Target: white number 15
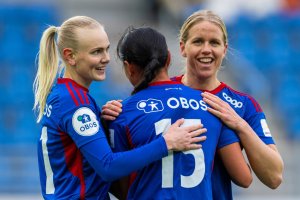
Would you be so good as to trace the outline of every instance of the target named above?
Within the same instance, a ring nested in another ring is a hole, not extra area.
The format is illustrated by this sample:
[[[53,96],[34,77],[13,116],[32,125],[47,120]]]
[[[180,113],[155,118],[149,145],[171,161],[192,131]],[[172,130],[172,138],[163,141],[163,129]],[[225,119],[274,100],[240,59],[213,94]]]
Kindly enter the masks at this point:
[[[195,166],[193,173],[191,175],[185,176],[181,174],[180,181],[181,179],[181,186],[185,188],[190,188],[195,187],[199,184],[200,184],[203,179],[205,172],[205,167],[204,154],[202,148],[201,149],[185,151],[181,153],[187,154],[191,154],[194,158]],[[173,187],[174,165],[174,159],[173,152],[170,151],[167,157],[162,158],[162,188],[171,188]],[[163,134],[166,132],[171,125],[171,119],[163,119],[155,123],[155,127],[156,135]],[[197,124],[201,123],[201,119],[185,119],[184,124],[181,126],[188,126]],[[184,163],[180,164],[184,165]]]

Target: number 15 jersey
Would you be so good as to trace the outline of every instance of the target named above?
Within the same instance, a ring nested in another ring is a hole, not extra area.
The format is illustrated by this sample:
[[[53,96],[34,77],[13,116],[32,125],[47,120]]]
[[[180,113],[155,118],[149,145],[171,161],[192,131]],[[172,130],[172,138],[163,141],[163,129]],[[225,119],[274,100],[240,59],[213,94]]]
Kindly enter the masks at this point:
[[[167,81],[153,83],[147,88],[130,97],[123,102],[123,110],[119,117],[109,125],[111,136],[112,147],[115,152],[125,151],[142,146],[162,136],[173,122],[181,118],[185,118],[184,126],[201,123],[207,128],[207,137],[206,141],[202,142],[202,149],[193,150],[181,152],[169,152],[168,156],[136,172],[128,193],[128,199],[212,199],[211,175],[213,166],[214,157],[216,150],[232,143],[240,141],[231,129],[222,124],[220,120],[207,111],[207,106],[200,96],[201,92],[187,87],[178,82]]]

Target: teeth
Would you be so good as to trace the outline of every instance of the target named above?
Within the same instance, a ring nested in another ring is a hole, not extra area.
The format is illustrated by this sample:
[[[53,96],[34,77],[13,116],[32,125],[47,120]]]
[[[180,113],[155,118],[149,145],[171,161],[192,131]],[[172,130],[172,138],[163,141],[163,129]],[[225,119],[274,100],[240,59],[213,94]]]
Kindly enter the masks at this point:
[[[200,62],[208,63],[212,62],[212,58],[202,58],[201,57]]]

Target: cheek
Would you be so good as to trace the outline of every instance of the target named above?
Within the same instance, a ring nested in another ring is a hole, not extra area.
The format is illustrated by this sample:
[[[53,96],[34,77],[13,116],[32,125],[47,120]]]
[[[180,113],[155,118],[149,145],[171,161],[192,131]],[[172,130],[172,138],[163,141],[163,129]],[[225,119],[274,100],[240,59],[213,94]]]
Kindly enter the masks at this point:
[[[186,56],[188,60],[192,61],[196,59],[194,58],[197,57],[198,53],[196,49],[188,49],[190,50],[186,52],[186,55],[188,56]]]
[[[219,59],[221,63],[223,59],[224,59],[225,55],[223,51],[219,51],[221,52],[218,52],[217,56],[218,54],[217,58],[218,56],[218,61]]]

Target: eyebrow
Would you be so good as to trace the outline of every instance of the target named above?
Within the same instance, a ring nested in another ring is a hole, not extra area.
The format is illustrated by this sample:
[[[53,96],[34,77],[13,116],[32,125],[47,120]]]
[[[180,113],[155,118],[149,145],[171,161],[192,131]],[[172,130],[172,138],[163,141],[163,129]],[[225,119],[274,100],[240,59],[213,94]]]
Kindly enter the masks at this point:
[[[110,43],[107,47],[96,47],[91,49],[91,51],[100,50],[104,50],[109,48],[110,47]]]

